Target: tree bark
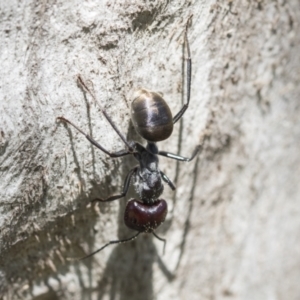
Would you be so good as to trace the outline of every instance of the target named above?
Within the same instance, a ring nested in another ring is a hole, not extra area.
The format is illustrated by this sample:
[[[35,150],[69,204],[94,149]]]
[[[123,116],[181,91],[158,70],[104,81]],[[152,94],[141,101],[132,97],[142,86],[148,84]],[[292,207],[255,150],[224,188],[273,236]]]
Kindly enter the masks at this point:
[[[0,47],[1,62],[0,105],[1,110],[0,131],[0,294],[5,299],[262,299],[299,299],[300,229],[300,104],[300,51],[300,1],[190,1],[186,0],[156,1],[91,0],[83,2],[69,1],[1,1]],[[100,106],[104,108],[127,139],[145,143],[136,133],[130,121],[130,107],[134,90],[141,88],[161,92],[175,115],[186,101],[186,83],[184,35],[185,23],[193,13],[188,33],[193,63],[191,99],[190,106],[168,140],[158,143],[159,149],[189,157],[195,146],[202,143],[204,149],[192,162],[186,163],[160,157],[159,167],[177,186],[175,193],[166,185],[162,196],[168,203],[169,211],[166,221],[155,233],[167,239],[166,251],[163,256],[163,243],[146,233],[129,243],[109,246],[91,258],[80,261],[73,260],[90,253],[112,240],[128,238],[136,233],[124,227],[123,216],[126,202],[137,195],[132,187],[126,198],[108,203],[91,204],[90,200],[121,192],[126,175],[136,163],[131,157],[112,159],[91,145],[78,131],[55,120],[60,116],[66,117],[110,151],[124,149],[125,145],[105,119]],[[97,103],[76,83],[79,74],[96,94]]]

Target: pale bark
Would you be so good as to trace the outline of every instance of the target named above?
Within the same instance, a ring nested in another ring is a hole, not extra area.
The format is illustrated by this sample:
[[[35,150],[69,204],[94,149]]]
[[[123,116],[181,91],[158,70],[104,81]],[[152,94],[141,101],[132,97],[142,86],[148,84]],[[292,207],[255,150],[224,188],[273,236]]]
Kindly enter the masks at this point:
[[[1,63],[0,78],[0,229],[0,294],[6,299],[267,299],[300,299],[300,255],[300,106],[300,34],[300,4],[298,0],[285,1],[156,1],[93,0],[89,1],[1,1],[0,46]],[[126,174],[137,163],[131,158],[110,159],[72,128],[56,122],[56,117],[65,116],[91,135],[108,150],[119,150],[125,146],[102,116],[97,104],[78,87],[76,80],[78,74],[92,84],[99,101],[126,137],[142,142],[130,123],[131,93],[142,87],[162,93],[175,114],[185,100],[183,57],[183,33],[186,21],[193,14],[189,33],[193,64],[191,104],[188,110],[167,141],[159,143],[160,149],[188,156],[206,136],[203,152],[191,163],[178,163],[172,159],[160,158],[160,168],[176,183],[177,189],[174,193],[166,185],[163,197],[169,204],[169,213],[166,221],[156,233],[167,239],[166,253],[162,256],[162,243],[149,235],[141,235],[133,242],[107,248],[90,259],[77,262],[67,260],[88,254],[111,240],[129,237],[135,233],[124,227],[123,216],[126,200],[136,196],[132,188],[127,198],[107,204],[89,205],[92,199],[121,191]]]

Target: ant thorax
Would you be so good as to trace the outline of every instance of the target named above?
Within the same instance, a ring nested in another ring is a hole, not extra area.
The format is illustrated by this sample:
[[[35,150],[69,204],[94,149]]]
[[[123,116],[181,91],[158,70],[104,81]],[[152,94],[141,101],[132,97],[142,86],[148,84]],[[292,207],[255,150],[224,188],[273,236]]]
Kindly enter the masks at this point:
[[[157,201],[158,197],[162,194],[164,187],[163,183],[162,185],[162,180],[161,175],[159,170],[154,171],[147,168],[143,168],[138,170],[134,183],[135,189],[143,203],[147,204],[151,204]]]

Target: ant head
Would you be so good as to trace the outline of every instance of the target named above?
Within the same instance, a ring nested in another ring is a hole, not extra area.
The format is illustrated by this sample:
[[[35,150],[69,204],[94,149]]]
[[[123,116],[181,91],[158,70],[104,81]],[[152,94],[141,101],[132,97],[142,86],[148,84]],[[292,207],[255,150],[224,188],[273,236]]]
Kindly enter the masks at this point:
[[[131,229],[136,230],[140,232],[151,232],[154,230],[164,222],[167,212],[167,205],[166,200],[160,199],[150,205],[142,203],[136,199],[133,199],[128,202],[125,210],[124,219],[126,226]]]

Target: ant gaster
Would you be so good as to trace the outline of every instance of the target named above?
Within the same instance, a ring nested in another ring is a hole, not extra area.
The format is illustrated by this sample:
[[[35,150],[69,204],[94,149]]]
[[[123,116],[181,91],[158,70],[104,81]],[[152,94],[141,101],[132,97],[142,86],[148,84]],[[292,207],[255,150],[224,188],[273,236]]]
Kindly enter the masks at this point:
[[[195,149],[191,157],[189,158],[163,151],[159,151],[156,143],[166,139],[172,134],[173,126],[183,115],[189,106],[191,82],[191,64],[192,66],[190,51],[187,35],[187,31],[190,17],[187,22],[185,32],[185,42],[187,49],[187,98],[186,102],[177,114],[173,118],[169,107],[160,94],[143,89],[137,91],[131,106],[131,118],[135,129],[139,134],[143,138],[147,141],[146,147],[134,141],[127,141],[105,110],[101,106],[101,110],[104,116],[128,148],[114,153],[107,150],[70,121],[63,117],[58,117],[58,119],[71,125],[81,133],[95,146],[111,157],[114,158],[129,155],[133,155],[139,163],[139,165],[130,170],[125,179],[122,193],[110,196],[106,199],[98,198],[92,201],[107,202],[116,200],[126,196],[132,179],[140,200],[134,199],[129,200],[126,206],[124,216],[124,221],[127,227],[137,231],[137,234],[127,239],[111,241],[99,249],[79,259],[85,259],[99,252],[109,245],[121,243],[130,241],[134,239],[142,232],[151,233],[157,238],[165,243],[165,239],[161,238],[153,231],[163,223],[167,214],[167,204],[165,200],[159,198],[163,192],[164,187],[162,181],[168,184],[171,189],[175,191],[175,187],[172,181],[158,168],[158,155],[181,161],[191,161],[197,154],[201,148],[199,144]],[[92,97],[96,101],[95,97],[80,76],[78,76],[78,82],[86,93],[87,91]]]

